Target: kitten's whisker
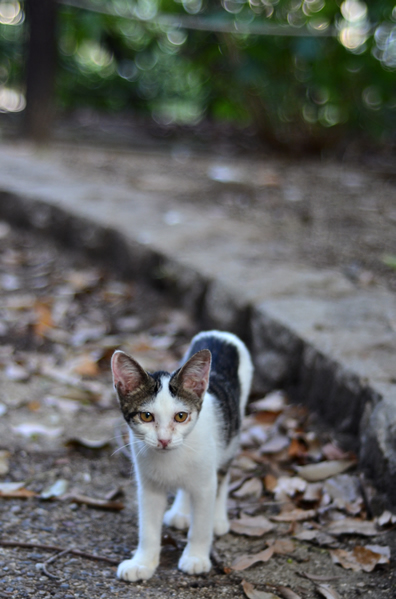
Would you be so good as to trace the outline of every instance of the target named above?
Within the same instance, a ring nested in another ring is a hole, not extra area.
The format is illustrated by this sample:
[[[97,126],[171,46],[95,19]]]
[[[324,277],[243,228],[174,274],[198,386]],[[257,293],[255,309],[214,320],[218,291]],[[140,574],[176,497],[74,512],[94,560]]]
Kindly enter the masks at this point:
[[[188,449],[188,450],[193,452],[195,453],[199,453],[197,448],[195,448],[192,446],[188,444],[184,441],[182,445]]]
[[[135,458],[136,458],[148,450],[148,446],[147,445],[143,445],[136,455]]]
[[[121,451],[126,448],[131,447],[131,445],[133,444],[129,443],[127,444],[126,444],[117,448],[111,455],[112,458],[117,452]]]

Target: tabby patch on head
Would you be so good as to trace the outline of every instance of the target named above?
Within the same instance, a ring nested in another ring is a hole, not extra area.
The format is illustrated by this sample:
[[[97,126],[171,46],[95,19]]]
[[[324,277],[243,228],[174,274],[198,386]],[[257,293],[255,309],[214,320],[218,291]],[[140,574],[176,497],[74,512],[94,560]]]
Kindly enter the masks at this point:
[[[152,377],[131,357],[121,351],[116,351],[113,355],[111,363],[113,377],[113,381],[119,400],[121,409],[126,420],[129,421],[139,409],[157,393],[160,385],[160,382]]]

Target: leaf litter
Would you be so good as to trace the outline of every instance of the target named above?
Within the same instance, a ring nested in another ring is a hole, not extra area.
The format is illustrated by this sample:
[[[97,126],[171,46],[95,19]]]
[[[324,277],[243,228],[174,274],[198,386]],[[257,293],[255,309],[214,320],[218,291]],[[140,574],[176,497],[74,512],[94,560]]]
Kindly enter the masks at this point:
[[[78,264],[72,267],[66,256],[60,256],[50,247],[25,238],[16,250],[11,249],[14,234],[10,232],[0,243],[0,266],[5,284],[0,291],[2,326],[0,330],[0,374],[12,384],[25,389],[36,386],[41,390],[33,396],[15,400],[6,395],[2,397],[0,421],[12,434],[13,441],[0,447],[0,498],[9,502],[25,499],[48,505],[71,506],[76,518],[79,505],[116,514],[123,510],[125,503],[114,499],[110,490],[93,486],[93,478],[70,480],[69,455],[90,456],[92,465],[109,451],[114,452],[110,436],[78,429],[78,422],[108,414],[111,420],[117,412],[111,387],[109,360],[114,350],[120,348],[135,355],[147,369],[175,368],[189,340],[196,330],[193,322],[182,312],[155,299],[150,307],[152,290],[142,289],[134,282],[116,281],[101,269]],[[231,544],[222,568],[234,576],[243,571],[250,579],[241,584],[246,597],[265,599],[272,597],[299,598],[301,594],[298,585],[267,584],[262,578],[270,561],[277,561],[283,572],[297,563],[300,544],[327,552],[328,560],[347,572],[370,572],[376,568],[387,568],[391,557],[387,545],[362,545],[361,537],[375,537],[395,524],[396,516],[388,511],[376,519],[369,519],[359,480],[355,472],[356,458],[329,437],[323,438],[310,428],[309,414],[305,408],[290,404],[285,393],[280,389],[250,403],[241,438],[241,451],[233,462],[230,498],[231,534],[215,542],[220,549],[232,536],[239,542]],[[17,447],[47,448],[59,455],[59,475],[17,477],[10,466]],[[336,590],[313,579],[311,589],[329,597],[336,597]],[[304,560],[310,561],[310,552],[306,550]],[[60,474],[64,462],[67,476]],[[172,535],[174,549],[180,545]]]

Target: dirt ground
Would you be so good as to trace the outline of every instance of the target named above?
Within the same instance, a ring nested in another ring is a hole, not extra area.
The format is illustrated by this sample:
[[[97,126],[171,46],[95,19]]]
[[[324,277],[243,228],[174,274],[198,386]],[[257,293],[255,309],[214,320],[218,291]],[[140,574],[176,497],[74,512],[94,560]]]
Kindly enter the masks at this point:
[[[292,553],[274,555],[269,562],[256,564],[242,572],[229,569],[236,557],[265,549],[269,537],[292,538],[290,523],[280,523],[270,535],[251,537],[232,532],[215,541],[212,572],[203,576],[187,576],[177,570],[177,563],[186,538],[184,533],[167,529],[159,569],[151,580],[143,583],[130,584],[116,580],[116,563],[129,556],[137,541],[137,520],[133,480],[129,461],[120,449],[120,417],[111,389],[109,357],[116,346],[136,354],[146,368],[174,368],[196,327],[188,315],[169,303],[159,292],[134,281],[126,282],[53,245],[0,224],[0,300],[2,321],[0,333],[0,376],[2,387],[0,402],[0,482],[20,482],[19,496],[0,497],[0,597],[83,599],[177,597],[181,599],[219,597],[227,599],[245,597],[242,581],[249,581],[257,590],[288,598],[281,584],[305,599],[321,596],[332,597],[386,599],[396,594],[395,554],[396,546],[394,528],[384,528],[369,539],[370,543],[391,547],[391,561],[368,572],[346,570],[333,564],[327,546],[295,540]],[[234,518],[242,509],[271,518],[279,512],[279,505],[265,492],[263,500],[247,506],[234,497],[229,503]],[[76,548],[91,555],[84,557],[67,553],[45,566],[51,577],[43,571],[43,563],[56,552],[44,549],[54,545],[63,549]],[[335,540],[335,546],[347,550],[367,541],[356,535],[342,535]],[[222,209],[239,210],[239,197],[232,186],[232,202],[219,195]],[[304,227],[298,202],[284,205],[284,211]],[[378,241],[381,251],[393,251],[392,241],[384,233]],[[253,466],[255,476],[262,479],[271,462]],[[393,284],[392,272],[379,269],[378,276]],[[393,225],[375,210],[374,219],[391,229]],[[345,242],[351,254],[346,251],[346,264],[354,258],[353,244]],[[30,543],[30,547],[8,547],[5,542]],[[327,595],[318,591],[318,583],[331,585]],[[281,219],[276,208],[268,207],[268,214]],[[62,493],[54,490],[54,483],[65,485]],[[316,581],[302,577],[304,573],[320,577]],[[92,554],[115,561],[92,560]],[[92,506],[94,498],[102,501],[101,506]],[[259,200],[254,196],[251,200],[253,208]],[[350,195],[359,198],[354,186]]]

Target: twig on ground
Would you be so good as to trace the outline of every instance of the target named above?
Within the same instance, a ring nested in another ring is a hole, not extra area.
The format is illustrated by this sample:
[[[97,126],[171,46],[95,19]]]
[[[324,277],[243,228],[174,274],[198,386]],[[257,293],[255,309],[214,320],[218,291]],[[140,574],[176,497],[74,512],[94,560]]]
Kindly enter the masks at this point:
[[[66,549],[57,553],[53,556],[49,558],[42,563],[42,572],[48,577],[52,579],[60,580],[61,577],[53,574],[47,570],[47,566],[55,561],[59,558],[66,554],[71,552],[73,548],[73,547]]]
[[[40,549],[44,551],[54,551],[61,552],[66,551],[63,547],[61,547],[54,545],[45,545],[37,543],[25,542],[12,541],[8,541],[0,539],[0,546],[5,547],[18,547],[32,549]],[[120,561],[108,557],[84,552],[74,548],[67,549],[67,553],[68,552],[72,554],[83,558],[88,559],[99,561],[104,561],[110,564],[114,565],[118,565]]]
[[[112,501],[121,496],[124,495],[124,489],[122,486],[118,486],[113,489],[106,494],[104,498],[105,501]]]

